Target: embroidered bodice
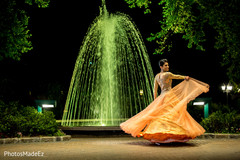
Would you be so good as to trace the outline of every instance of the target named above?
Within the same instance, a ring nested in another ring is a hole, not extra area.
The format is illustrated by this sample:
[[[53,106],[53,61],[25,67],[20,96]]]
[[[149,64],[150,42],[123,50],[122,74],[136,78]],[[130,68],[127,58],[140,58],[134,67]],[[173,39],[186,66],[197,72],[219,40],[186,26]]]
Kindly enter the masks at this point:
[[[159,87],[160,85],[161,90],[161,94],[167,91],[171,90],[172,86],[172,79],[183,79],[186,77],[184,76],[172,74],[171,72],[162,72],[164,73],[159,73],[155,76],[154,83],[154,100],[157,96],[158,85]]]

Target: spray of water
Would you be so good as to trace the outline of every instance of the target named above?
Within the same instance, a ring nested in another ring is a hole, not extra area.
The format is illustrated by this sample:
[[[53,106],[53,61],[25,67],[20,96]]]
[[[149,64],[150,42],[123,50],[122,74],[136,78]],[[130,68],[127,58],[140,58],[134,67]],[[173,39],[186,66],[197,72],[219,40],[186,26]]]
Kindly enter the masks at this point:
[[[90,27],[86,35],[77,58],[69,89],[62,120],[62,126],[117,126],[128,118],[134,115],[146,107],[152,100],[153,95],[152,94],[153,73],[147,52],[139,31],[135,25],[128,16],[122,13],[109,14],[106,8],[105,1],[103,0],[102,6],[100,8],[100,14],[94,21]]]

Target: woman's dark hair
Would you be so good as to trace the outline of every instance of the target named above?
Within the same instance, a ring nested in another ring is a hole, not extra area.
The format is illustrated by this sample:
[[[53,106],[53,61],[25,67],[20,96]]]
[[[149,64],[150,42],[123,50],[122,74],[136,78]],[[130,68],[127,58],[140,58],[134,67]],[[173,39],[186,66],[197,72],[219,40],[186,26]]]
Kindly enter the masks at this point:
[[[159,62],[159,67],[162,66],[167,62],[169,61],[166,59],[161,59]]]

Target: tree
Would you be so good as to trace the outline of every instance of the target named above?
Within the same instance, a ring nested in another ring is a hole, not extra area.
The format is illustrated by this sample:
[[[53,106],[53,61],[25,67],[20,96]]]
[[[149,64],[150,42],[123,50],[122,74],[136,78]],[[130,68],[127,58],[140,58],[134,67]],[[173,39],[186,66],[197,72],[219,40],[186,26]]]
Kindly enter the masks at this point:
[[[188,40],[188,48],[195,48],[199,50],[205,51],[206,43],[204,43],[206,40],[206,30],[209,26],[214,30],[215,34],[215,41],[214,48],[223,51],[222,56],[222,66],[227,67],[228,72],[227,74],[231,82],[235,84],[235,85],[240,84],[240,53],[239,55],[240,47],[240,34],[239,30],[240,26],[240,15],[238,9],[240,6],[240,1],[236,0],[231,0],[227,1],[223,0],[159,0],[158,5],[162,6],[162,19],[160,20],[161,26],[161,30],[156,33],[152,33],[148,39],[148,41],[154,41],[160,46],[155,50],[154,54],[162,54],[171,49],[171,37],[176,34],[181,34],[183,39]],[[141,7],[145,8],[145,13],[152,13],[150,8],[152,1],[150,0],[124,0],[129,4],[130,8],[137,7]]]
[[[49,6],[50,0],[1,0],[0,3],[0,56],[0,60],[3,60],[5,58],[10,58],[16,60],[20,60],[21,55],[33,49],[32,44],[30,40],[31,35],[29,30],[28,27],[28,23],[29,17],[27,14],[26,9],[29,5],[33,5],[33,6],[37,5],[40,8],[45,8]]]

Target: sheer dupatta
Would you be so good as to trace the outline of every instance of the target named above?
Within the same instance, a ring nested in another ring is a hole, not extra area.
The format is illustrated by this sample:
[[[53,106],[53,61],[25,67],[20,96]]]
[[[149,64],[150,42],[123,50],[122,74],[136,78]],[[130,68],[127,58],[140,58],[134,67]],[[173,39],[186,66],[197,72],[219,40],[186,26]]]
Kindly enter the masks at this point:
[[[162,94],[155,99],[149,106],[139,113],[126,121],[120,124],[120,126],[126,133],[131,134],[135,138],[139,133],[145,129],[152,120],[167,117],[171,117],[171,122],[179,126],[189,132],[187,134],[191,137],[195,137],[201,134],[205,131],[189,114],[186,110],[187,108],[187,103],[194,99],[202,93],[205,92],[205,93],[209,91],[209,85],[205,83],[192,78],[187,81],[186,80],[180,83],[169,91]],[[186,118],[189,119],[190,123],[186,123]]]

